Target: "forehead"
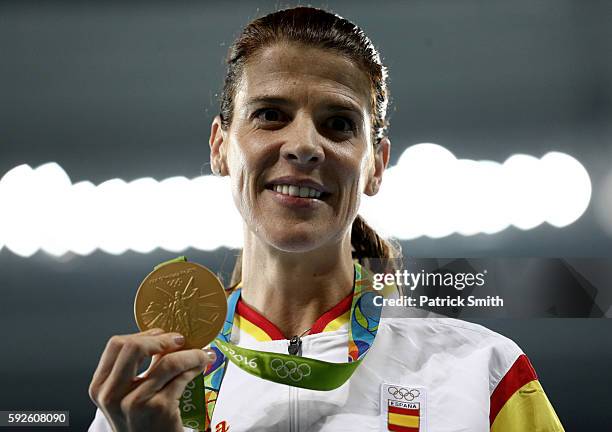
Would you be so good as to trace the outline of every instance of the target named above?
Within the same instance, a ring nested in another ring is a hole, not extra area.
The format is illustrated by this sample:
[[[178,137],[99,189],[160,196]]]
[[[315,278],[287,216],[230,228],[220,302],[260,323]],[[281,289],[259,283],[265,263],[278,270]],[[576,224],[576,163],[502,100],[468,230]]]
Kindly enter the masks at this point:
[[[341,99],[366,112],[370,112],[370,85],[368,76],[354,62],[334,51],[306,46],[293,43],[280,43],[262,49],[249,59],[244,69],[235,97],[235,105],[241,105],[251,99],[261,97],[278,97],[291,99],[302,98],[310,99],[315,98],[336,100]]]

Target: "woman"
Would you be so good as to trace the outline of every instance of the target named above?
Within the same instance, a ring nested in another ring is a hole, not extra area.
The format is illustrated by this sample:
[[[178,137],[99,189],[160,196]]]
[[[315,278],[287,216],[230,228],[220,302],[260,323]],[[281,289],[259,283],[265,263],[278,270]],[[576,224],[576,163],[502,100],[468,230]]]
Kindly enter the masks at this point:
[[[296,359],[311,358],[338,363],[346,362],[348,344],[349,360],[359,360],[353,375],[336,389],[323,391],[272,382],[247,374],[233,363],[225,363],[220,349],[181,350],[182,336],[155,331],[110,338],[90,385],[90,395],[99,408],[90,431],[183,431],[178,401],[187,384],[206,369],[208,414],[207,427],[214,431],[355,431],[387,430],[408,431],[563,431],[526,357],[512,341],[477,325],[450,319],[381,319],[370,340],[360,340],[354,327],[355,297],[369,258],[393,259],[399,251],[376,235],[357,214],[362,193],[377,194],[389,159],[390,142],[386,135],[386,71],[374,46],[356,25],[322,10],[301,7],[273,13],[250,23],[230,50],[220,115],[213,120],[210,140],[212,169],[217,175],[230,176],[234,201],[243,218],[244,248],[232,277],[238,285],[229,298],[236,303],[229,339],[238,346],[271,353],[292,353]],[[316,371],[279,364],[277,370],[297,381]],[[155,355],[155,364],[144,377],[136,377],[139,361]],[[222,369],[216,388],[210,377]]]

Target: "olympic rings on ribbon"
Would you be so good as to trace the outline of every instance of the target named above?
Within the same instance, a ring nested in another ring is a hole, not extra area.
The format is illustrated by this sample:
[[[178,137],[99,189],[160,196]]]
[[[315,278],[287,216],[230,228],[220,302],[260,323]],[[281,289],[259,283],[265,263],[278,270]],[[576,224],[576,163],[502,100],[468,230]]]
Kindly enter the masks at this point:
[[[392,387],[388,387],[388,391],[394,398],[399,399],[404,399],[409,402],[419,397],[420,393],[419,389],[414,389],[398,388],[394,386],[390,386]]]
[[[311,369],[309,365],[305,363],[298,364],[294,361],[290,360],[285,362],[284,363],[282,359],[276,358],[271,361],[270,365],[272,369],[276,374],[279,378],[283,379],[288,378],[295,382],[299,382],[305,377],[311,375]]]

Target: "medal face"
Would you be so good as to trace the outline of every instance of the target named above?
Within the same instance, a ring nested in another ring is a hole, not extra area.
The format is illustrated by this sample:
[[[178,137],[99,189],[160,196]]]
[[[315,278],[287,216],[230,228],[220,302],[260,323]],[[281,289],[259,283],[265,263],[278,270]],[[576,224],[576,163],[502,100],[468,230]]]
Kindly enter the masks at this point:
[[[209,344],[221,330],[226,317],[227,309],[227,303],[223,286],[217,277],[205,267],[191,262],[171,262],[157,268],[144,279],[137,292],[134,307],[135,319],[140,330],[145,331],[152,328],[160,328],[167,332],[178,332],[185,337],[185,349],[201,348]]]

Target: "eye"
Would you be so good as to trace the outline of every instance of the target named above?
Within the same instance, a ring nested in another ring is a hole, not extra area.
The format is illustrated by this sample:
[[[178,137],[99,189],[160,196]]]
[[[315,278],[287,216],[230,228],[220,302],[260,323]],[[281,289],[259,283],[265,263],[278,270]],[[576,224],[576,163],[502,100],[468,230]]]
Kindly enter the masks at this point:
[[[285,117],[283,113],[277,109],[269,108],[263,108],[255,111],[253,117],[259,121],[265,123],[273,123],[285,121]]]
[[[345,117],[336,116],[328,119],[327,122],[327,126],[331,129],[338,132],[350,132],[355,130],[355,123],[351,120]]]

